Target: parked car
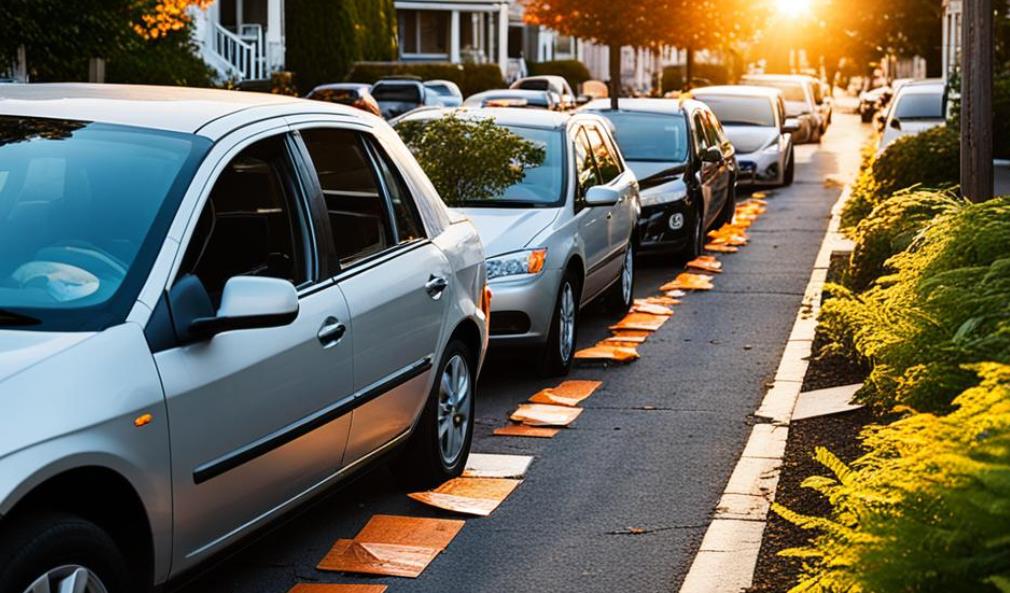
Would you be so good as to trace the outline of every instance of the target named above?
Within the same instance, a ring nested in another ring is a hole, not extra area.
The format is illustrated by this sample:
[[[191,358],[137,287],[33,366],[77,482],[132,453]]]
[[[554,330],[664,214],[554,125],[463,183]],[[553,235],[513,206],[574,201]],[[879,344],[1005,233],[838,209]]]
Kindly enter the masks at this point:
[[[556,111],[564,109],[560,96],[551,91],[543,91],[500,89],[487,91],[475,94],[469,97],[463,102],[463,106],[468,108],[497,107],[528,108],[536,108]]]
[[[611,110],[610,100],[596,100],[581,109],[606,117],[613,127],[621,150],[639,181],[642,209],[638,224],[638,237],[642,251],[670,251],[692,257],[702,253],[708,230],[732,220],[735,209],[735,191],[737,167],[733,148],[711,110],[701,102],[690,100],[644,99],[620,99],[618,111]]]
[[[795,157],[791,133],[795,129],[786,124],[783,95],[778,89],[750,86],[716,86],[697,89],[691,92],[694,98],[706,104],[715,114],[735,148],[739,169],[737,181],[738,186],[768,186],[791,185],[794,179]]]
[[[636,226],[640,207],[636,177],[624,161],[604,119],[591,114],[568,114],[538,110],[500,108],[496,109],[467,109],[455,112],[463,118],[493,118],[497,124],[544,148],[546,157],[541,165],[526,170],[524,178],[493,199],[452,205],[476,224],[488,255],[488,278],[494,294],[491,311],[491,341],[498,345],[534,345],[539,351],[537,359],[545,374],[566,374],[571,368],[576,343],[580,308],[598,298],[605,298],[616,310],[627,311],[632,302],[635,272]],[[404,119],[423,121],[444,115],[425,110]]]
[[[800,144],[812,142],[820,142],[823,131],[819,107],[815,99],[814,82],[813,77],[798,75],[745,75],[740,81],[742,85],[771,87],[782,91],[786,106],[788,118],[797,120],[796,127],[798,131],[793,134],[793,139],[796,144]]]
[[[472,433],[476,378],[484,356],[489,303],[483,250],[474,226],[445,208],[426,177],[388,124],[348,107],[275,95],[160,87],[100,85],[26,85],[0,88],[0,310],[0,592],[68,591],[138,593],[162,585],[403,444],[397,467],[425,484],[459,475],[467,459]]]
[[[897,92],[886,113],[883,131],[878,149],[882,151],[900,137],[917,134],[937,126],[944,125],[946,121],[945,86],[941,79],[905,83]]]
[[[881,105],[882,98],[886,95],[892,93],[891,88],[885,85],[861,92],[859,96],[859,106],[858,110],[863,123],[868,123],[872,122]]]
[[[539,76],[532,76],[519,79],[510,85],[511,89],[542,91],[549,91],[555,93],[560,97],[561,103],[561,109],[565,110],[570,109],[575,107],[577,102],[576,96],[571,87],[565,78],[561,76],[551,75],[543,75]]]
[[[381,117],[382,113],[378,103],[371,94],[371,85],[363,83],[332,83],[315,87],[306,97],[308,99],[324,101],[346,105],[368,112]]]
[[[389,77],[381,79],[372,86],[371,93],[378,103],[383,117],[388,120],[423,106],[438,106],[439,102],[437,94],[425,87],[421,80],[414,77]]]
[[[458,107],[462,105],[463,100],[463,96],[461,91],[457,84],[448,80],[436,80],[424,81],[424,87],[437,96],[433,99],[441,106],[446,107]]]
[[[820,132],[822,136],[831,124],[833,106],[830,96],[830,92],[826,90],[827,85],[817,78],[812,76],[807,76],[810,82],[814,95],[814,101],[820,121]]]

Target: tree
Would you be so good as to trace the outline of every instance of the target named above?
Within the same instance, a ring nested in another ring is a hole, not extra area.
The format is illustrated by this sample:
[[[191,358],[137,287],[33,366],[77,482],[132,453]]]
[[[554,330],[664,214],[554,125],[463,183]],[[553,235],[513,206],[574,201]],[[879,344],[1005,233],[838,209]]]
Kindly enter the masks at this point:
[[[450,113],[444,117],[429,121],[409,121],[398,124],[396,129],[438,191],[444,202],[451,206],[491,199],[499,195],[510,186],[522,180],[526,169],[542,164],[546,155],[544,148],[533,143],[496,124],[492,119],[467,120]]]

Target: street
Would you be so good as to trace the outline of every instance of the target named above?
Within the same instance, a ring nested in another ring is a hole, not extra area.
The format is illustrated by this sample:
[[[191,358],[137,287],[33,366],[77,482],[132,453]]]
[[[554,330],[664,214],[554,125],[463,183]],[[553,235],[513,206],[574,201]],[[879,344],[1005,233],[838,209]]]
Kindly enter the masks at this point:
[[[314,568],[336,539],[352,537],[375,513],[438,517],[449,516],[410,500],[384,465],[357,478],[195,576],[178,591],[182,593],[283,593],[297,582],[388,583],[391,592],[467,593],[513,591],[574,592],[597,591],[669,592],[678,589],[753,422],[752,416],[781,355],[839,188],[824,181],[828,176],[850,179],[857,170],[859,150],[867,131],[856,116],[839,109],[822,144],[798,146],[795,185],[769,192],[768,211],[750,230],[751,243],[736,254],[718,256],[725,266],[712,291],[689,294],[675,310],[675,317],[640,348],[642,359],[627,366],[577,368],[570,378],[601,380],[604,385],[581,406],[586,410],[571,427],[550,440],[491,436],[520,401],[560,381],[540,379],[527,359],[492,351],[480,378],[473,452],[534,455],[523,483],[491,517],[471,519],[451,544],[418,579],[378,579],[318,571]],[[641,257],[635,296],[651,296],[680,270],[661,257]],[[579,347],[590,346],[605,337],[614,318],[595,305],[584,311],[579,330]]]

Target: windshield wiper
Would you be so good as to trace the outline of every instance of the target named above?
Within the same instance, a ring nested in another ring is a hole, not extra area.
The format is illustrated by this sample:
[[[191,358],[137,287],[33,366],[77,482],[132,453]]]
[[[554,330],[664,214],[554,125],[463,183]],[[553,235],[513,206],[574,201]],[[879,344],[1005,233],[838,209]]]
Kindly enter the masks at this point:
[[[37,325],[41,323],[39,319],[11,311],[0,309],[0,326],[10,326],[14,327],[25,326],[30,326]]]

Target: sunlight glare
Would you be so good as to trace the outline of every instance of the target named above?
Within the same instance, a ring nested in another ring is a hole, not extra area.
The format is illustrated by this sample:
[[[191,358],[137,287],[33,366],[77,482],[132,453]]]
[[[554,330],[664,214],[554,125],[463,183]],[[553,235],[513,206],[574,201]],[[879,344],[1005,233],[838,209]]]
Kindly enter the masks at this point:
[[[811,12],[811,0],[775,0],[776,10],[781,15],[794,18],[806,15]]]

